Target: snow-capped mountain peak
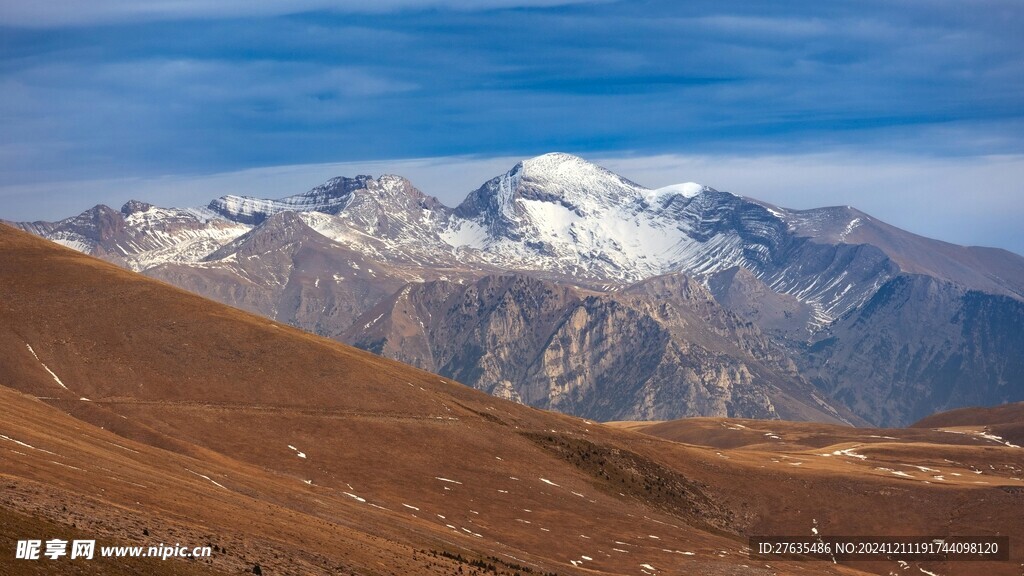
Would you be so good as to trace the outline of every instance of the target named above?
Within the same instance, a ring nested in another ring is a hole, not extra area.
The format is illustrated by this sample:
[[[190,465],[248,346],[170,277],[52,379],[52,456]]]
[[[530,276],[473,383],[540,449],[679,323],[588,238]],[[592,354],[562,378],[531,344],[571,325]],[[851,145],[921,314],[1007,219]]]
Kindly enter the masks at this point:
[[[691,183],[650,190],[581,158],[563,153],[552,153],[525,160],[506,173],[489,181],[473,193],[458,207],[441,237],[452,246],[478,249],[489,262],[514,268],[539,269],[593,279],[635,280],[677,269],[691,251],[687,223],[678,218],[678,212],[707,188]]]
[[[612,207],[641,201],[646,190],[642,187],[582,158],[564,153],[550,153],[522,161],[503,175],[493,178],[468,196],[455,211],[459,216],[479,221],[489,228],[508,228],[510,224],[522,221],[524,202],[556,204],[580,217],[598,217]]]
[[[373,179],[369,176],[361,175],[354,178],[337,177],[315,187],[307,192],[275,200],[233,195],[222,196],[210,202],[208,209],[230,220],[251,225],[259,224],[274,214],[284,211],[315,211],[333,213],[344,209],[351,200],[352,191],[365,187],[367,182]]]
[[[259,224],[271,216],[284,211],[313,212],[336,215],[345,212],[356,200],[357,195],[372,197],[371,202],[378,204],[385,209],[403,209],[409,205],[417,205],[423,208],[432,208],[440,203],[417,190],[406,178],[387,174],[376,179],[368,175],[360,175],[353,178],[336,177],[304,193],[273,200],[245,196],[229,195],[213,200],[208,206],[209,210],[232,221],[253,225]]]
[[[652,190],[647,191],[645,196],[648,200],[653,202],[663,200],[669,197],[678,195],[687,198],[692,198],[709,189],[705,186],[694,182],[686,182],[684,183],[671,185]]]
[[[946,246],[937,257],[935,248],[850,208],[790,210],[689,182],[649,190],[581,158],[565,153],[552,153],[524,160],[474,191],[455,209],[448,208],[397,175],[336,177],[306,192],[274,200],[226,195],[199,209],[165,209],[130,200],[120,212],[102,206],[58,223],[22,223],[22,227],[83,251],[99,254],[138,270],[169,262],[195,262],[277,213],[294,210],[304,224],[335,242],[386,264],[524,270],[550,278],[566,278],[598,288],[680,271],[703,279],[738,265],[747,269],[772,290],[789,294],[814,308],[815,325],[821,327],[862,302],[900,269],[916,271],[945,270],[947,277],[980,284],[975,273],[962,272],[974,256],[957,256]],[[1018,281],[996,279],[985,287],[1021,294]],[[907,246],[921,244],[907,257]],[[859,246],[877,242],[881,248]]]
[[[517,190],[518,196],[529,200],[556,201],[584,216],[604,212],[609,206],[631,203],[643,197],[646,190],[639,185],[623,178],[604,168],[576,156],[562,153],[550,153],[523,161],[518,174]]]
[[[121,208],[121,212],[125,217],[138,212],[145,212],[150,210],[155,207],[151,204],[133,199],[126,202]]]

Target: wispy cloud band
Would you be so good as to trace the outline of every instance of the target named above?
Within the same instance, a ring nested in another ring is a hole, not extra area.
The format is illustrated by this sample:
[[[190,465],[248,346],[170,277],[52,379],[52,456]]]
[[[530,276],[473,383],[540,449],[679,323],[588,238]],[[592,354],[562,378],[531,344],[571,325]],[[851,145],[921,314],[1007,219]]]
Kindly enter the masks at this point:
[[[38,28],[116,24],[129,22],[243,18],[262,18],[322,11],[341,14],[376,13],[390,13],[398,11],[446,9],[464,11],[478,11],[500,9],[562,6],[592,2],[600,0],[344,0],[340,2],[336,0],[222,0],[215,2],[204,0],[157,0],[142,2],[135,0],[91,0],[87,3],[76,0],[51,0],[44,2],[22,2],[15,0],[4,0],[0,5],[0,21],[6,26]]]

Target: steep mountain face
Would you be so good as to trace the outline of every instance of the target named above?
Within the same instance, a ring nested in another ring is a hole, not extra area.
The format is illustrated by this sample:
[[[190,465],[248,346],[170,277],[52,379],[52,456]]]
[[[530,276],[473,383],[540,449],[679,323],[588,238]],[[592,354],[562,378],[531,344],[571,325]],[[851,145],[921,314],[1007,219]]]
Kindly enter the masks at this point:
[[[930,276],[969,289],[1024,298],[1024,269],[1021,256],[1001,249],[959,246],[909,233],[882,222],[849,206],[797,211],[769,207],[781,214],[794,234],[811,238],[819,243],[828,244],[840,243],[873,246],[882,251],[902,272]]]
[[[742,318],[758,326],[766,332],[784,340],[805,340],[811,333],[809,327],[813,312],[812,307],[793,296],[775,292],[748,270],[742,267],[734,267],[711,275],[708,279],[708,286],[719,303]]]
[[[311,228],[294,212],[282,212],[271,216],[247,233],[207,256],[203,261],[189,264],[167,263],[148,269],[146,274],[222,302],[330,337],[336,337],[351,325],[353,320],[416,276],[399,269],[368,259],[362,254],[330,240]]]
[[[373,208],[382,206],[380,199],[392,200],[389,207],[417,205],[421,209],[445,209],[436,199],[426,196],[405,179],[397,176],[385,176],[377,180],[365,174],[353,178],[337,177],[307,192],[277,200],[267,200],[244,196],[228,195],[211,201],[207,208],[229,220],[255,225],[278,213],[287,211],[338,214],[344,212],[362,219],[363,224],[388,218]]]
[[[572,155],[554,153],[526,160],[475,190],[456,209],[447,208],[399,176],[336,178],[307,192],[274,201],[227,195],[200,209],[162,209],[132,200],[120,212],[100,206],[68,220],[18,224],[21,228],[216,299],[322,334],[345,339],[509,397],[594,417],[605,414],[671,417],[697,413],[771,415],[764,398],[775,404],[773,393],[747,385],[752,382],[816,383],[814,413],[840,408],[826,396],[839,393],[857,415],[875,423],[907,424],[918,415],[974,398],[987,402],[1024,398],[1024,379],[1005,357],[1015,340],[997,330],[998,317],[1016,314],[1014,307],[1024,301],[1024,258],[1002,250],[955,246],[898,230],[850,207],[791,210],[691,183],[650,190]],[[723,312],[695,314],[692,304],[705,298],[674,283],[655,289],[644,281],[681,274],[708,288],[716,301],[758,336],[725,326]],[[467,294],[482,278],[529,275],[560,296],[539,296],[534,289],[500,290],[502,301]],[[950,288],[913,291],[902,310],[879,314],[876,300],[912,275]],[[901,369],[902,354],[946,333],[961,335],[937,343],[926,368]],[[677,299],[688,312],[682,329],[659,315],[655,302]],[[622,341],[643,341],[654,351],[634,350],[645,362],[611,361]],[[457,299],[482,299],[473,311],[451,312]],[[977,377],[986,383],[981,395],[965,390]],[[391,318],[392,327],[378,333],[377,318]],[[407,308],[411,319],[400,320],[395,310]],[[967,306],[968,293],[986,304]]]
[[[266,200],[247,197],[227,196],[212,201],[208,209],[229,220],[257,225],[274,215],[284,212],[295,212],[303,214],[306,223],[325,235],[339,241],[353,243],[371,241],[386,246],[390,251],[385,257],[396,258],[395,249],[410,248],[420,245],[424,248],[436,248],[440,242],[435,231],[439,222],[446,220],[451,210],[434,198],[425,195],[404,178],[386,175],[376,179],[364,175],[353,178],[335,178],[305,193],[276,200]]]
[[[227,196],[212,201],[208,209],[232,221],[259,224],[272,216],[284,212],[297,212],[306,224],[322,235],[380,262],[413,266],[458,266],[458,261],[450,257],[451,247],[443,243],[439,235],[442,225],[450,216],[451,210],[432,197],[425,195],[404,178],[384,174],[378,180],[365,175],[354,178],[336,178],[305,193],[277,200],[265,200],[247,197]]]
[[[195,262],[249,229],[244,223],[209,218],[210,214],[201,210],[164,209],[134,200],[128,202],[118,211],[102,205],[90,209],[77,216],[53,223],[41,222],[16,224],[21,228],[82,252],[93,255],[137,271],[141,271],[166,262]]]
[[[563,154],[549,154],[519,163],[509,172],[490,181],[474,192],[458,207],[444,235],[446,241],[455,246],[478,252],[482,259],[508,269],[530,270],[551,277],[568,277],[597,286],[611,282],[628,282],[681,269],[692,248],[687,225],[670,215],[674,203],[687,204],[705,189],[698,185],[649,190],[574,156]]]
[[[853,216],[847,222],[833,210],[787,211],[691,183],[650,191],[574,156],[550,154],[520,163],[509,172],[486,183],[457,208],[442,239],[498,267],[524,271],[604,289],[658,275],[680,271],[702,278],[736,266],[744,266],[775,292],[792,295],[813,308],[808,327],[821,327],[863,302],[882,284],[901,270],[885,251],[873,245],[820,242],[815,238],[830,236],[834,227],[867,215]]]
[[[630,287],[619,294],[600,294],[519,275],[484,277],[473,283],[432,282],[410,284],[357,320],[341,338],[365,349],[450,377],[507,399],[602,420],[663,419],[671,415],[703,415],[809,419],[840,422],[859,419],[829,406],[799,374],[783,350],[776,347],[753,326],[721,308],[703,286],[683,276],[658,277]]]
[[[881,287],[866,304],[818,335],[806,354],[797,356],[805,365],[805,372],[822,388],[868,420],[886,425],[915,421],[934,412],[934,407],[946,408],[995,405],[1019,400],[1024,379],[1024,359],[1019,352],[1024,349],[1024,302],[1006,296],[987,294],[923,275],[901,275]]]

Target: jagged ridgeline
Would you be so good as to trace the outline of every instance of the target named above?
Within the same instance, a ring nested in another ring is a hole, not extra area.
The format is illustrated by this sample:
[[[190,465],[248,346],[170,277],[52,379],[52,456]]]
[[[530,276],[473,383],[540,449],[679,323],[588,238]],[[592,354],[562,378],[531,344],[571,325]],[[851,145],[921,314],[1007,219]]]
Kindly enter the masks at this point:
[[[691,183],[651,190],[574,156],[555,153],[527,160],[483,184],[455,208],[447,207],[398,176],[335,178],[305,193],[274,200],[229,195],[200,208],[160,208],[132,200],[119,211],[101,205],[61,222],[18,223],[23,229],[209,297],[436,372],[509,399],[597,419],[665,419],[696,415],[802,419],[860,424],[903,425],[941,409],[1024,400],[1024,258],[1004,250],[953,245],[901,231],[851,207],[791,210]]]

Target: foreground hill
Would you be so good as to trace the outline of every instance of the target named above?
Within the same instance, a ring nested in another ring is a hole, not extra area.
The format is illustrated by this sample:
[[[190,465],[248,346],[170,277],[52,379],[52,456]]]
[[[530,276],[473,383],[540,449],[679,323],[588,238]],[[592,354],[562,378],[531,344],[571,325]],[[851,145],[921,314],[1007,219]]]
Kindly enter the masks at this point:
[[[49,536],[54,524],[111,543],[216,545],[213,558],[184,564],[198,573],[238,573],[260,564],[262,574],[453,574],[494,564],[494,573],[623,574],[847,574],[899,568],[894,562],[843,565],[826,562],[764,562],[747,556],[746,537],[755,534],[809,534],[812,528],[832,534],[1009,534],[1014,551],[1013,562],[921,564],[922,568],[947,574],[1017,574],[1021,561],[1021,451],[1008,446],[964,444],[965,435],[943,434],[926,446],[892,440],[855,450],[872,460],[834,453],[851,447],[844,437],[824,449],[778,446],[766,435],[760,449],[725,449],[681,444],[507,402],[422,371],[221,305],[0,225],[0,398],[6,410],[0,423],[4,517],[18,520],[0,525],[0,542]],[[0,561],[4,573],[33,573],[46,564],[15,560],[6,552]],[[940,472],[908,472],[911,463]]]
[[[930,416],[912,425],[913,428],[933,428],[940,427],[970,432],[981,429],[988,435],[991,440],[1020,445],[1024,445],[1024,401],[991,408],[972,407],[955,410]]]

